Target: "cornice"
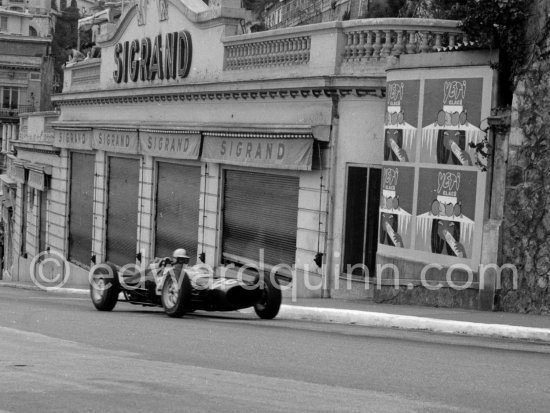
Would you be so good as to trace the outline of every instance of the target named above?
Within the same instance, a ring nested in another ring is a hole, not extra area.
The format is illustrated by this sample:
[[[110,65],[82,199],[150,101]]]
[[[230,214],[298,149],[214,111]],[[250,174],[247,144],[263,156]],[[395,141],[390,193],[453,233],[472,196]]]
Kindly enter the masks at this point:
[[[337,96],[344,98],[348,96],[385,98],[385,88],[380,86],[364,87],[326,87],[319,87],[264,89],[258,89],[231,91],[183,92],[152,93],[140,95],[131,94],[112,96],[67,97],[55,100],[59,106],[109,105],[153,103],[180,103],[185,102],[241,100],[245,101],[283,99],[292,100],[298,98],[330,98]]]

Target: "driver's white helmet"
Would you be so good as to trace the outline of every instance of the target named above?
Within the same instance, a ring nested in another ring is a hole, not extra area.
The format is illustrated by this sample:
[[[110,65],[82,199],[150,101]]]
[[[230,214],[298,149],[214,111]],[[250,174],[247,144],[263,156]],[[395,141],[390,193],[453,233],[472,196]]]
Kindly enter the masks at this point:
[[[173,251],[173,258],[190,258],[187,254],[185,249],[183,248],[179,248]]]

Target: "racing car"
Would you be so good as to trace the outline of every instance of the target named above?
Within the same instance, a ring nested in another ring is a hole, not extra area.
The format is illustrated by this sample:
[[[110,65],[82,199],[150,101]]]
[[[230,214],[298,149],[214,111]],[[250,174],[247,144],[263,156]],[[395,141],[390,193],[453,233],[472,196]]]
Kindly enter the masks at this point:
[[[90,278],[90,292],[92,303],[98,311],[110,311],[114,309],[121,293],[125,301],[133,304],[151,307],[162,307],[169,317],[181,317],[196,310],[213,311],[232,311],[252,307],[261,319],[272,319],[278,314],[282,299],[281,289],[277,282],[269,277],[258,273],[251,280],[217,277],[202,265],[187,267],[188,257],[184,248],[175,250],[172,257],[154,259],[145,271],[126,270],[108,262],[92,267]]]

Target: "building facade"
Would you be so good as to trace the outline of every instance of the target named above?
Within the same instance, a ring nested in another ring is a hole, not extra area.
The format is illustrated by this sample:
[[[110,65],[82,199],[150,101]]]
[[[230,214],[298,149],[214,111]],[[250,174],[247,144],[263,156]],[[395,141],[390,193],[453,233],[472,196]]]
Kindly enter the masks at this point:
[[[411,19],[361,20],[328,23],[240,35],[242,9],[186,0],[131,6],[114,29],[97,37],[102,57],[67,65],[63,93],[54,99],[60,108],[59,119],[51,121],[55,138],[44,155],[52,159],[27,158],[22,163],[19,149],[12,176],[24,179],[16,185],[29,185],[32,170],[38,166],[46,188],[45,243],[41,246],[63,258],[63,277],[68,285],[87,285],[90,266],[109,260],[117,265],[146,265],[154,257],[169,255],[174,248],[185,247],[191,254],[193,263],[202,262],[227,275],[245,266],[275,272],[290,294],[296,297],[351,297],[387,300],[392,291],[414,291],[408,302],[474,307],[480,304],[479,278],[455,294],[461,299],[445,299],[463,273],[435,293],[421,283],[421,268],[436,263],[441,268],[428,274],[429,282],[438,281],[454,263],[477,268],[487,257],[479,253],[485,239],[486,177],[466,145],[484,140],[482,120],[491,107],[493,88],[490,54],[461,52],[431,53],[446,45],[458,45],[463,39],[456,22]],[[26,256],[19,253],[32,235],[21,211],[31,212],[31,203],[18,186],[14,226],[21,229],[14,248],[19,280],[32,278],[38,251],[28,246]],[[405,276],[390,278],[384,271],[393,262]],[[427,232],[438,239],[425,240]]]

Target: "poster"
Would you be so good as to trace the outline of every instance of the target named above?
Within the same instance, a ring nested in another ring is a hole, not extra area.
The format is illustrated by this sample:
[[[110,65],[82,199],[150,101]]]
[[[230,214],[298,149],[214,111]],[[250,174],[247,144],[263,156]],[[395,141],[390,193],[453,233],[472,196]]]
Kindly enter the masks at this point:
[[[485,134],[481,129],[481,108],[483,89],[483,78],[462,78],[460,79],[444,79],[426,80],[425,85],[420,159],[420,163],[433,163],[447,165],[473,166],[475,162],[475,149],[470,146],[478,144],[484,139]]]
[[[437,254],[453,256],[460,258],[471,258],[475,226],[475,211],[478,171],[453,170],[429,168],[420,168],[416,226],[416,249]]]
[[[420,81],[417,80],[413,81],[403,81],[389,82],[387,86],[387,105],[385,125],[384,161],[407,162],[414,162],[416,154],[419,94]]]
[[[411,223],[412,219],[413,198],[414,180],[415,172],[413,167],[397,166],[384,166],[382,174],[382,179],[380,215],[380,244],[388,245],[393,247],[402,248],[411,248],[412,234],[412,227]]]

